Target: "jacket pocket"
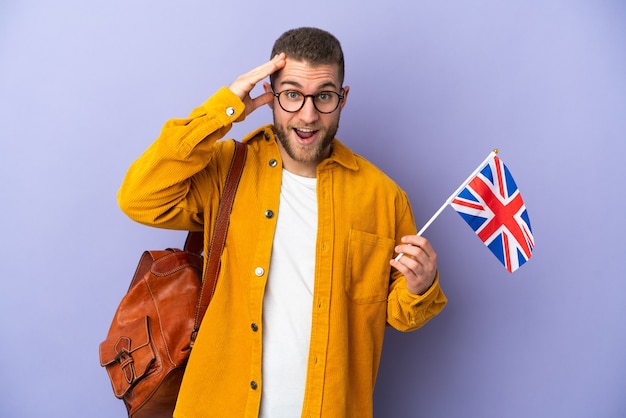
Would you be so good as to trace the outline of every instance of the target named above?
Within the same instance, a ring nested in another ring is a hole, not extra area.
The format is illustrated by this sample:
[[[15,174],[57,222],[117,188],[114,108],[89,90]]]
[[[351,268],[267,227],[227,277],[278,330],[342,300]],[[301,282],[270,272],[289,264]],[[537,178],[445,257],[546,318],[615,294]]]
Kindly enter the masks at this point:
[[[349,238],[346,265],[345,288],[346,293],[350,299],[357,303],[373,303],[387,300],[390,274],[390,266],[389,261],[392,257],[395,244],[393,239],[366,232],[351,229]]]

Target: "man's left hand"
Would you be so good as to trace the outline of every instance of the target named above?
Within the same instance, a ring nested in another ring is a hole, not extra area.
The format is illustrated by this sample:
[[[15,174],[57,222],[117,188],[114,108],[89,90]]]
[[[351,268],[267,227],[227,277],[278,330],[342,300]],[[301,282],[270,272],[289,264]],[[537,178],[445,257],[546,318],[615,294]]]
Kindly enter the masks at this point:
[[[398,260],[394,259],[390,261],[391,265],[399,271],[406,277],[407,288],[412,294],[420,295],[426,292],[433,283],[436,276],[437,268],[437,255],[430,243],[426,238],[416,235],[402,236],[401,244],[395,247],[395,252],[405,254]]]

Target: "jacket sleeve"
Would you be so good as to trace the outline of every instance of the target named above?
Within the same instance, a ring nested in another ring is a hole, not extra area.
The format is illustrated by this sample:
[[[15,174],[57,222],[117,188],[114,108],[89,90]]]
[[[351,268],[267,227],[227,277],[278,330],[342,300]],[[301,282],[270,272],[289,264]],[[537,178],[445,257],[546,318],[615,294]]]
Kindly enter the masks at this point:
[[[137,222],[151,226],[171,229],[202,230],[204,208],[213,196],[219,196],[220,188],[227,171],[234,148],[231,141],[225,142],[216,142],[226,135],[233,123],[245,119],[245,106],[241,100],[224,86],[199,107],[194,110],[188,118],[172,119],[166,122],[157,140],[136,160],[132,164],[126,174],[117,195],[119,205],[124,213]]]
[[[388,324],[400,331],[411,331],[419,328],[424,325],[441,311],[447,302],[447,300],[439,284],[439,276],[438,272],[435,280],[427,292],[422,295],[415,295],[409,292],[406,286],[406,280],[403,276],[392,284],[392,290],[388,298]]]
[[[424,325],[441,311],[447,303],[447,299],[440,286],[438,272],[432,285],[423,295],[414,295],[407,289],[406,278],[400,273],[392,269],[391,283],[387,301],[387,321],[389,325],[400,331],[412,331]],[[399,212],[397,223],[397,238],[415,233],[415,225],[408,198],[403,194],[402,204],[399,205]]]

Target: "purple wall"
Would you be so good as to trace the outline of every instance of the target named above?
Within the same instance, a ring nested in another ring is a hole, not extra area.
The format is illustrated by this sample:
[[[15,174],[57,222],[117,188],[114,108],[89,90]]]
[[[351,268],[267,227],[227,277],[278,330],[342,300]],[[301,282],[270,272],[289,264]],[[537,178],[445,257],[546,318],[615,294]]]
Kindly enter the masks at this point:
[[[136,1],[105,2],[4,0],[0,5],[0,111],[1,239],[0,346],[0,417],[124,417],[123,404],[113,397],[105,371],[99,367],[97,350],[143,249],[182,244],[183,233],[145,228],[127,219],[117,208],[115,194],[127,166],[155,138],[166,118],[185,115],[222,85],[267,59],[273,39],[291,26],[320,25],[339,36],[347,57],[347,79],[351,91],[338,136],[348,145],[383,168],[405,188],[411,198],[419,228],[495,146],[517,180],[528,207],[537,245],[532,260],[510,276],[450,207],[425,233],[438,250],[442,282],[450,303],[443,313],[421,330],[407,335],[389,329],[375,397],[378,417],[626,417],[626,325],[624,258],[626,225],[621,205],[626,170],[622,155],[626,150],[626,6],[619,0],[472,1],[342,2],[322,0],[306,7],[274,0],[264,2]],[[266,108],[233,129],[236,137],[271,119]]]

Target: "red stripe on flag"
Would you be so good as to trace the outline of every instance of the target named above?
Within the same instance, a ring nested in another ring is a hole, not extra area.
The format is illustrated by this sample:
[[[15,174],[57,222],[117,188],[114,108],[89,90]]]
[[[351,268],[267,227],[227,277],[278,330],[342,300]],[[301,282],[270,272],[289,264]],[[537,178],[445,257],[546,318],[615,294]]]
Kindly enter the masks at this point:
[[[503,238],[503,243],[505,262],[505,267],[506,267],[508,271],[512,273],[512,267],[510,253],[510,249],[508,235],[505,233],[502,234]]]
[[[506,227],[522,248],[522,250],[529,258],[531,253],[531,249],[519,224],[514,217],[524,205],[521,195],[518,193],[510,202],[505,205],[500,200],[494,193],[491,187],[487,184],[479,177],[476,177],[467,185],[472,188],[476,194],[481,197],[494,214],[494,217],[477,233],[480,239],[485,242],[502,226]]]
[[[450,203],[465,207],[478,210],[484,210],[484,206],[480,204],[466,201],[458,199],[455,199]]]
[[[496,166],[497,180],[498,178],[500,197],[501,195],[504,199],[506,197],[504,193],[504,179],[502,173],[501,161],[498,157],[494,157],[494,161]]]

